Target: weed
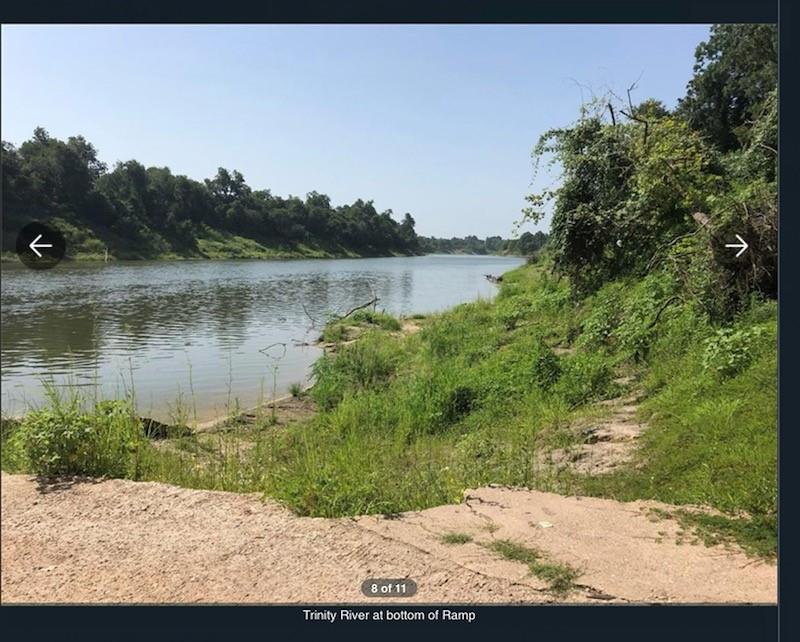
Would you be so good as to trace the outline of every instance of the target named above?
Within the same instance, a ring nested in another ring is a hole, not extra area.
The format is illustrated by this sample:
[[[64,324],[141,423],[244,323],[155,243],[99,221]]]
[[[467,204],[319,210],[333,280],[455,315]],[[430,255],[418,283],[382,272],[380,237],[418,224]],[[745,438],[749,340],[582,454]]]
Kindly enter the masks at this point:
[[[555,594],[562,597],[568,595],[574,588],[574,583],[581,573],[567,564],[549,561],[539,551],[507,539],[493,541],[485,546],[506,559],[523,563],[527,565],[532,575],[548,583],[549,589]]]
[[[456,545],[468,543],[472,541],[473,537],[469,534],[458,532],[451,532],[445,534],[441,536],[441,541],[445,544],[452,545]]]
[[[63,397],[53,386],[46,386],[49,404],[47,408],[30,411],[4,441],[4,465],[13,463],[29,472],[45,476],[80,475],[136,478],[140,474],[141,456],[149,445],[140,420],[133,412],[130,403],[125,401],[99,402],[87,411],[77,393]]]

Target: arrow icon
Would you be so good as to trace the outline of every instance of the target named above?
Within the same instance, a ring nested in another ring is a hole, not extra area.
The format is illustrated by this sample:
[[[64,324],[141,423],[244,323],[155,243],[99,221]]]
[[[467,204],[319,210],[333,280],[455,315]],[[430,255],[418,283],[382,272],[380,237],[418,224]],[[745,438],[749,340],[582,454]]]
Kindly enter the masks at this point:
[[[749,246],[747,242],[738,234],[735,234],[739,242],[738,244],[730,243],[725,245],[725,247],[734,248],[740,248],[736,255],[735,255],[737,259],[740,256],[747,250]]]
[[[43,255],[38,251],[38,248],[53,248],[53,244],[39,243],[37,242],[42,238],[42,234],[40,234],[29,244],[29,248],[36,254],[38,258],[42,258]]]

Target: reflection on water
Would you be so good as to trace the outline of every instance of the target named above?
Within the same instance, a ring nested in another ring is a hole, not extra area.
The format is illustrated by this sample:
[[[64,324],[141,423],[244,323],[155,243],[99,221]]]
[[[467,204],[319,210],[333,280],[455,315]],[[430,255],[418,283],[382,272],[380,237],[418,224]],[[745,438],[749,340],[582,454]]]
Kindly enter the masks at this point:
[[[181,395],[199,419],[215,416],[237,402],[246,407],[271,396],[273,358],[259,351],[273,343],[287,343],[286,353],[279,361],[277,391],[282,394],[293,381],[307,381],[310,366],[320,353],[319,348],[296,344],[314,341],[319,335],[308,316],[321,321],[331,312],[342,312],[371,298],[373,290],[380,299],[378,308],[394,314],[428,313],[494,293],[494,287],[482,277],[487,273],[499,274],[519,264],[521,259],[505,257],[429,256],[350,260],[143,262],[75,265],[63,264],[50,271],[34,271],[15,266],[2,266],[2,367],[3,413],[17,414],[42,400],[41,379],[51,378],[59,385],[89,385],[105,396],[125,394],[133,384],[140,412],[166,418]]]

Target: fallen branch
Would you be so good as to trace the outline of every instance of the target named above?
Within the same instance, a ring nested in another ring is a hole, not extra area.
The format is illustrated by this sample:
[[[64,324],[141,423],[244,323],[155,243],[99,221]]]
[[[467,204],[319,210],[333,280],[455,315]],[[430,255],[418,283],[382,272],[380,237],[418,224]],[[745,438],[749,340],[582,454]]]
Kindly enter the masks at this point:
[[[337,320],[342,320],[348,317],[357,311],[366,308],[370,306],[375,306],[379,300],[378,297],[373,295],[373,298],[369,301],[360,305],[356,306],[351,309],[345,314],[338,317]]]

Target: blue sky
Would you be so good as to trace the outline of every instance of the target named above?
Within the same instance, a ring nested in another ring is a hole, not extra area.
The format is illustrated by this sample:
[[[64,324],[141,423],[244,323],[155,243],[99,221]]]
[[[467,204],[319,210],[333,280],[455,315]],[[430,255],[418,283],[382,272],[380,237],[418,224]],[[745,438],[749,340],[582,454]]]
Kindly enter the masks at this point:
[[[109,164],[132,158],[198,179],[213,176],[218,166],[241,170],[250,186],[282,195],[303,195],[313,190],[328,194],[335,205],[365,197],[399,217],[408,210],[416,219],[419,234],[442,236],[511,234],[532,182],[531,148],[544,130],[574,121],[582,100],[610,88],[621,94],[638,78],[637,100],[654,97],[673,107],[691,76],[695,46],[709,34],[704,25],[668,25],[278,26],[2,26],[2,139],[19,145],[39,124],[59,139],[81,133],[98,148],[101,159]],[[553,176],[539,176],[534,186],[547,183]]]

